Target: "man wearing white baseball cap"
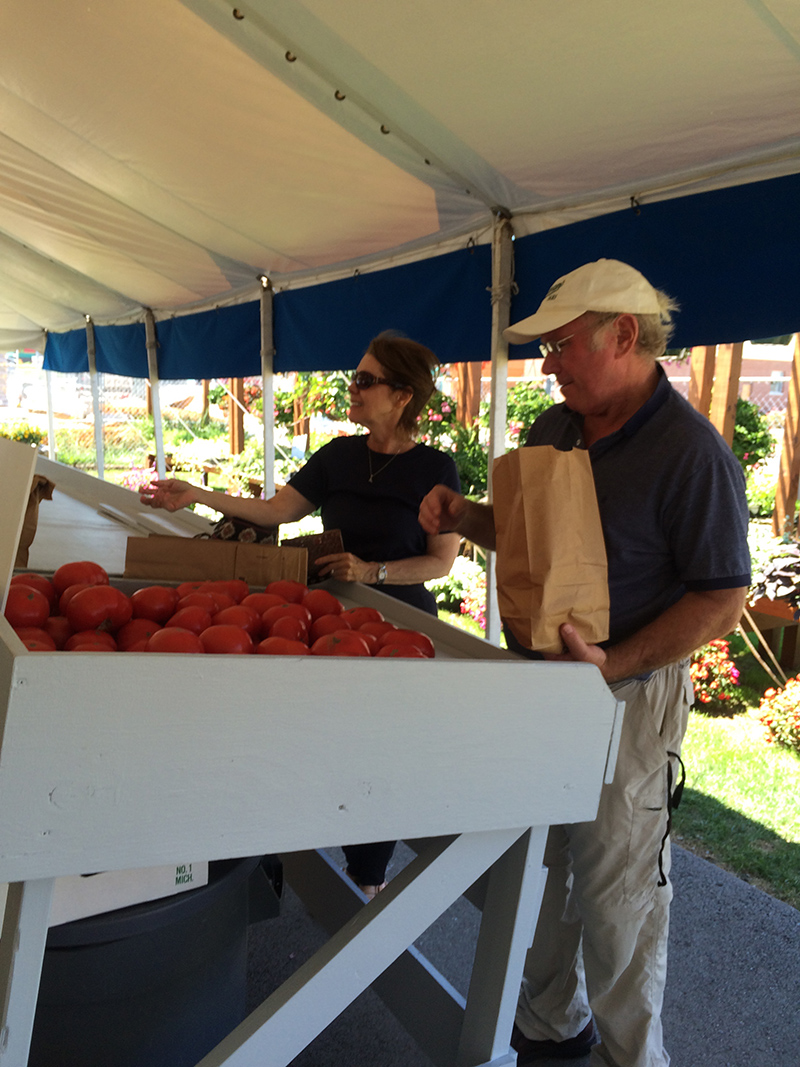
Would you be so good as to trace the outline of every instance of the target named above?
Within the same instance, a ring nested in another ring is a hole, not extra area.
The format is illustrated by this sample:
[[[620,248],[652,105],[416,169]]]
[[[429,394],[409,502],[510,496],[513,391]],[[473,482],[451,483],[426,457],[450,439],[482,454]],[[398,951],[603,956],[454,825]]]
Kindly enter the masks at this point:
[[[603,787],[596,821],[551,828],[545,856],[549,876],[532,950],[528,953],[511,1043],[521,1065],[548,1058],[569,1059],[589,1055],[591,1067],[667,1067],[660,1017],[665,980],[669,906],[669,825],[681,766],[679,755],[692,695],[688,666],[691,652],[736,626],[751,582],[743,470],[717,431],[674,390],[656,360],[666,351],[675,303],[631,266],[604,258],[574,270],[553,283],[536,313],[506,329],[505,337],[514,344],[539,339],[544,372],[556,376],[564,401],[546,410],[530,429],[525,444],[588,449],[607,551],[610,606],[610,639],[602,645],[587,645],[570,625],[560,628],[565,651],[554,659],[594,662],[626,709],[614,782]],[[440,485],[423,500],[419,521],[429,534],[453,529],[486,548],[495,548],[493,508],[470,501]],[[532,655],[507,632],[508,645],[524,655]]]

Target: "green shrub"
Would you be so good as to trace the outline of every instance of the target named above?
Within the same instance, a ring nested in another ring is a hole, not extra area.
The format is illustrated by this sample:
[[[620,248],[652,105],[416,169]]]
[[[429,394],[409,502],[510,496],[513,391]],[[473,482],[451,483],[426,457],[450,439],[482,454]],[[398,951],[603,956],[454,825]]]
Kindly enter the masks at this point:
[[[772,453],[774,448],[774,440],[770,432],[768,420],[761,412],[755,403],[740,397],[737,399],[736,416],[732,449],[746,472],[750,468],[755,466]]]
[[[541,385],[530,382],[521,381],[513,385],[508,391],[507,418],[508,434],[514,444],[522,441],[533,423],[539,415],[553,404],[553,400]]]
[[[766,467],[757,463],[749,467],[746,471],[746,489],[749,513],[753,518],[768,518],[772,516],[775,505],[775,499],[776,481],[775,474]]]
[[[438,607],[444,610],[453,611],[458,611],[465,596],[478,584],[485,580],[483,567],[466,556],[458,554],[448,575],[425,583],[427,588],[434,594]]]

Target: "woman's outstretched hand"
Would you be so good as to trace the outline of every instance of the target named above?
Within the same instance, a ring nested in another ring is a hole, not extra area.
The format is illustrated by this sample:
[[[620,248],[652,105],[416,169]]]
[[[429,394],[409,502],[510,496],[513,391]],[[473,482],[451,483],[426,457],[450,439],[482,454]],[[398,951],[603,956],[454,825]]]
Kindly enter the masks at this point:
[[[195,487],[189,483],[178,479],[156,479],[140,490],[140,503],[156,508],[162,508],[168,511],[173,512],[197,501],[194,491]]]

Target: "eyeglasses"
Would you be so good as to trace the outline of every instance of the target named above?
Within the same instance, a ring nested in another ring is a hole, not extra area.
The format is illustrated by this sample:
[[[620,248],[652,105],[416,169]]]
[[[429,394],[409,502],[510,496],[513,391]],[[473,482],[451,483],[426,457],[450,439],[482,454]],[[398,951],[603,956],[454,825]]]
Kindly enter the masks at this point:
[[[559,355],[563,349],[575,336],[588,330],[598,330],[603,323],[591,322],[585,326],[569,335],[556,341],[540,341],[539,346],[539,350],[542,356],[546,358],[549,355]]]
[[[559,355],[562,350],[575,335],[573,334],[556,341],[552,341],[540,342],[538,347],[541,354],[545,358],[549,355]]]
[[[361,390],[368,389],[377,384],[385,384],[395,389],[404,389],[408,387],[403,384],[391,381],[387,379],[379,377],[367,371],[356,371],[351,380],[351,384]]]

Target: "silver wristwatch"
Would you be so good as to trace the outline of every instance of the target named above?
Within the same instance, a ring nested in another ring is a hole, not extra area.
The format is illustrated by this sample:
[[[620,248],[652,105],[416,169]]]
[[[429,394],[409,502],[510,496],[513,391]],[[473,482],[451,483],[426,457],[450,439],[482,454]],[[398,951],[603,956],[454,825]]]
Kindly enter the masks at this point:
[[[387,568],[385,563],[381,563],[378,569],[378,573],[376,583],[378,586],[382,585],[386,581],[387,575]]]

